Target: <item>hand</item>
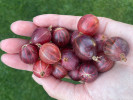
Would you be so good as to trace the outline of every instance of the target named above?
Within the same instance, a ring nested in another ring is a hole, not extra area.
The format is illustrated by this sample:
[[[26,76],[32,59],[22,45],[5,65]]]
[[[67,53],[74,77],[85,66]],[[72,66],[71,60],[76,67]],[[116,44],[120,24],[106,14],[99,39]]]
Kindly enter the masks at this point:
[[[52,97],[61,100],[133,100],[133,95],[132,97],[133,89],[133,40],[132,35],[133,37],[133,26],[102,17],[98,17],[100,24],[98,31],[98,34],[105,34],[110,37],[115,36],[119,36],[125,39],[129,43],[130,47],[130,51],[127,57],[127,62],[119,62],[121,61],[116,62],[115,66],[109,71],[99,75],[99,76],[94,82],[81,84],[77,84],[77,85],[59,80],[54,78],[55,77],[50,76],[46,78],[38,78],[34,75],[32,76],[35,81],[39,84],[42,85],[45,90]],[[42,15],[38,16],[33,19],[33,22],[23,21],[18,21],[14,22],[11,26],[11,29],[15,34],[30,37],[32,32],[36,29],[37,26],[40,26],[47,27],[51,25],[56,26],[64,27],[71,30],[76,30],[77,28],[77,23],[80,17],[81,16],[70,16],[62,15],[49,14],[45,15]],[[2,54],[1,60],[7,65],[13,68],[24,70],[32,71],[32,65],[29,65],[22,62],[19,57],[18,53],[20,49],[23,44],[28,43],[28,40],[21,39],[15,38],[10,38],[5,40],[1,41],[1,49],[6,52],[8,53],[3,55]]]

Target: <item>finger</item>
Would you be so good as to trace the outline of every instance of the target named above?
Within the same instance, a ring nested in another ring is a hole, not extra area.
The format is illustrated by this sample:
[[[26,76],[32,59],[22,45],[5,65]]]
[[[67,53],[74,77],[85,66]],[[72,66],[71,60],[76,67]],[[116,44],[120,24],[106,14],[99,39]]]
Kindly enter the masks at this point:
[[[34,75],[32,75],[33,78],[38,84],[42,85],[45,90],[51,97],[61,100],[78,100],[75,98],[82,95],[83,100],[88,100],[83,98],[87,98],[88,97],[86,93],[84,93],[84,90],[83,85],[75,85],[71,83],[63,81],[62,81],[51,76],[44,78],[38,78]],[[81,91],[83,92],[79,92],[79,90]],[[76,88],[76,92],[75,90]]]
[[[29,35],[30,37],[33,32],[37,27],[33,22],[27,21],[15,21],[17,22],[13,22],[11,25],[11,28],[12,32],[13,32],[18,35],[27,36],[29,37]]]
[[[107,18],[101,17],[99,17],[99,21],[100,25],[99,26],[98,33],[103,34],[105,34],[109,36],[109,37],[118,36],[119,36],[127,40],[128,42],[128,40],[132,40],[133,42],[133,39],[131,38],[133,31],[133,25],[126,24],[121,22],[115,21]]]
[[[34,75],[32,75],[33,79],[39,84],[42,85],[45,90],[51,97],[61,100],[63,99],[64,100],[72,100],[68,97],[70,97],[70,95],[75,95],[73,94],[74,92],[74,84],[62,81],[51,76],[44,78],[39,78]]]
[[[77,26],[78,22],[81,17],[82,16],[78,16],[64,15],[50,14],[43,14],[45,15],[40,15],[33,18],[33,22],[38,26],[45,27],[47,27],[51,25],[54,27],[61,26],[59,27],[64,27],[68,29],[75,30],[77,30]],[[100,26],[99,24],[98,34],[99,32],[102,33],[104,31],[105,27],[108,22],[112,21],[111,19],[100,17],[98,17],[99,21]]]
[[[11,54],[15,53],[19,53],[20,50],[23,45],[28,43],[29,41],[24,39],[14,38],[10,38],[8,39],[2,40],[0,44],[0,48],[4,51],[8,53],[12,53]]]
[[[71,30],[76,30],[77,29],[77,25],[78,21],[80,18],[80,16],[76,16],[64,15],[50,14],[43,14],[45,15],[40,15],[33,18],[33,22],[38,26],[45,27],[47,27],[51,25],[54,27],[60,26],[58,27],[64,27]]]
[[[67,28],[73,30],[77,30],[77,24],[80,18],[80,16],[75,16],[65,15],[49,14],[43,14],[45,15],[40,15],[33,18],[33,22],[38,26],[49,27],[47,26],[53,25],[54,27],[58,26]],[[132,25],[130,25],[116,21],[113,20],[108,18],[102,17],[98,17],[99,21],[99,27],[97,33],[104,34],[106,34],[110,36],[120,36],[125,38],[125,36],[127,40],[129,37],[127,37],[127,33],[130,36],[132,35],[133,27]]]
[[[51,76],[44,78],[39,78],[34,75],[32,75],[33,79],[39,84],[42,85],[45,90],[51,97],[61,100],[80,100],[81,97],[82,100],[86,100],[90,99],[87,92],[86,91],[84,87],[84,84],[80,84],[76,85],[73,84],[68,82],[62,81]]]
[[[12,67],[13,68],[23,70],[32,71],[33,67],[33,65],[23,63],[20,58],[18,54],[3,54],[1,57],[1,61],[8,66]]]

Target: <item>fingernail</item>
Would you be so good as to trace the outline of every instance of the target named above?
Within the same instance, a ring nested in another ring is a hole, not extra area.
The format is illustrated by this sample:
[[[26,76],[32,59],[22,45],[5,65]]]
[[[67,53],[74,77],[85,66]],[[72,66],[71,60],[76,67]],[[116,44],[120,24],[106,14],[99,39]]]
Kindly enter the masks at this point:
[[[1,40],[0,42],[0,50],[1,48]]]
[[[37,16],[33,18],[33,22],[36,24],[39,24],[39,21]]]
[[[1,61],[3,62],[3,57],[4,53],[1,57]]]
[[[33,74],[32,77],[36,83],[37,82],[39,85],[43,85],[43,83],[42,79],[37,77]]]
[[[1,60],[4,64],[6,61],[7,56],[6,55],[8,54],[4,54],[1,56]]]

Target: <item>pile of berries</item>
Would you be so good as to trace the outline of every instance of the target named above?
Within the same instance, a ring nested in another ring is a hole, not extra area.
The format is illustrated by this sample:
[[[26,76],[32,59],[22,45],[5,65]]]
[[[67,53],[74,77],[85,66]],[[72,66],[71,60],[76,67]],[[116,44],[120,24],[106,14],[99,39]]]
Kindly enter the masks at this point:
[[[23,45],[20,51],[20,57],[23,62],[29,64],[33,64],[33,74],[40,78],[44,78],[52,74],[55,78],[60,79],[64,78],[67,74],[72,80],[76,81],[91,82],[95,80],[98,76],[98,73],[105,72],[111,69],[116,61],[127,61],[126,57],[129,52],[129,46],[127,42],[123,39],[119,37],[108,37],[102,34],[97,34],[98,32],[97,31],[99,27],[99,21],[97,17],[91,14],[87,14],[87,15],[82,16],[79,21],[77,26],[78,30],[74,31],[73,32],[65,28],[61,27],[56,27],[52,28],[51,26],[47,28],[42,27],[38,27],[33,33],[31,39],[28,44]]]

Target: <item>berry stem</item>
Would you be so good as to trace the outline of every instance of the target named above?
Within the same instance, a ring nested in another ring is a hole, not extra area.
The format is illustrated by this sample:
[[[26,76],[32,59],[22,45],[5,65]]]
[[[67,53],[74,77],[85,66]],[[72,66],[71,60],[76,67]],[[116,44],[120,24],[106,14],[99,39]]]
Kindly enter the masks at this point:
[[[92,59],[93,60],[97,62],[99,62],[99,58],[103,57],[102,56],[98,57],[99,56],[93,56]]]
[[[103,34],[102,36],[102,40],[104,41],[105,40],[105,36]]]
[[[39,43],[36,44],[40,49],[42,45]]]
[[[41,72],[40,73],[40,74],[42,78],[45,74],[45,72],[43,71]]]
[[[29,44],[26,44],[21,47],[24,48]]]
[[[127,61],[127,58],[126,58],[124,53],[121,53],[120,56],[121,60],[125,62]]]
[[[59,27],[54,30],[57,31],[63,29],[62,27]]]
[[[82,32],[79,32],[79,36],[83,34]]]
[[[32,44],[31,40],[29,43],[30,44]]]
[[[96,46],[96,44],[93,40],[92,43],[93,41],[93,46]]]
[[[48,28],[48,29],[51,33],[52,29],[52,25],[51,24]]]
[[[68,62],[68,58],[67,58],[62,59],[66,62],[67,60]]]

